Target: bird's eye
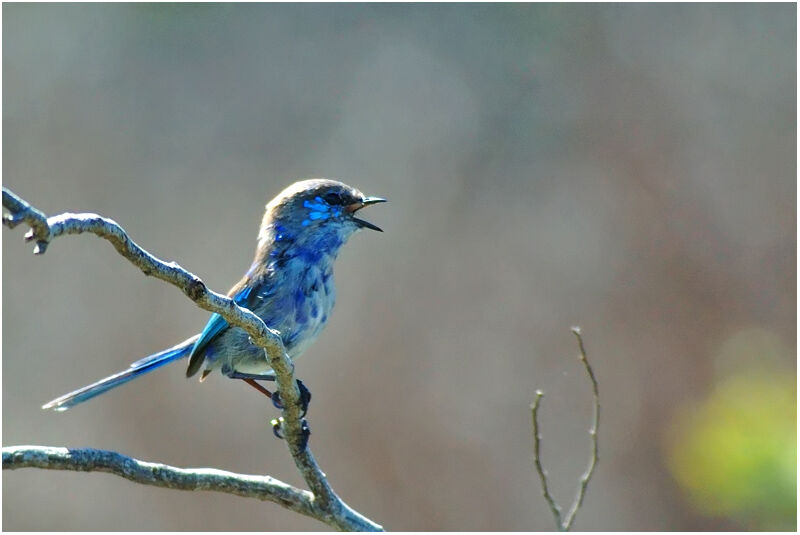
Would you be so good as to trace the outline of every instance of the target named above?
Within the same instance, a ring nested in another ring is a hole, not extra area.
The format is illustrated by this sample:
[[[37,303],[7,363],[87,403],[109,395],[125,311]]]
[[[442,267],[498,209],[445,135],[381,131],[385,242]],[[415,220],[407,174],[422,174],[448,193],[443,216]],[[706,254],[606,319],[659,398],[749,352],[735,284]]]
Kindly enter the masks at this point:
[[[330,205],[340,205],[341,203],[341,197],[338,193],[330,192],[331,193],[327,193],[324,197],[324,200]]]

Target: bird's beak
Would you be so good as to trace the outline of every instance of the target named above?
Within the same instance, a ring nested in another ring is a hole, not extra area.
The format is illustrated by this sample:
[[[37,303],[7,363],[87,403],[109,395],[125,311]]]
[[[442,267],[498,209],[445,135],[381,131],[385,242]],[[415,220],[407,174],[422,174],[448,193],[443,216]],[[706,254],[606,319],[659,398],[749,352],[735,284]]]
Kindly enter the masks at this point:
[[[366,197],[361,201],[350,205],[345,208],[345,211],[351,214],[352,219],[359,227],[371,229],[376,231],[383,232],[383,230],[377,226],[365,220],[352,216],[357,211],[369,205],[387,202],[387,200],[379,197]]]

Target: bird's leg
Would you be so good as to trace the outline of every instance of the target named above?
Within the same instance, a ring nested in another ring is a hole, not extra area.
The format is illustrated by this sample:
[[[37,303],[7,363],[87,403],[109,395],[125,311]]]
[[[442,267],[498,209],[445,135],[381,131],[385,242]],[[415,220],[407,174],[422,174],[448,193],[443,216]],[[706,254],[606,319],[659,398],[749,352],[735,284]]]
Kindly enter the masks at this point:
[[[301,418],[306,416],[311,398],[311,393],[301,380],[297,379],[296,381],[300,394],[300,400],[302,411]],[[272,402],[275,407],[279,409],[284,409],[280,397],[280,393],[277,391],[271,395]]]
[[[275,381],[275,377],[270,375],[263,375],[247,374],[238,372],[234,372],[229,375],[230,378],[241,379],[248,384],[263,394],[272,399],[273,405],[280,410],[284,408],[280,399],[279,391],[271,392],[255,381],[260,380]],[[302,417],[307,413],[308,407],[311,397],[311,393],[301,380],[296,380],[298,388],[300,392],[300,402],[303,410]]]
[[[272,393],[265,388],[254,379],[248,378],[243,378],[242,380],[257,390],[273,400],[273,404],[277,405],[274,399],[278,396],[278,392]],[[302,429],[302,437],[300,445],[302,450],[305,450],[310,436],[310,428],[306,420],[302,419],[301,423]],[[271,421],[273,433],[278,439],[285,439],[282,432],[283,416]],[[311,395],[307,388],[303,384],[302,382],[298,381],[298,385],[302,385],[301,390],[301,403],[303,403],[303,416],[305,415]]]
[[[242,378],[243,381],[251,386],[269,398],[274,400],[273,398],[274,394],[265,388],[260,384],[256,382],[256,380],[249,378]]]
[[[301,449],[305,451],[311,432],[308,423],[305,419],[311,397],[311,393],[301,380],[296,380],[298,388],[300,392],[300,400],[302,412],[300,417],[301,419],[301,426],[302,436],[300,444]],[[272,420],[273,433],[278,438],[283,439],[282,429],[282,425],[284,421],[283,416]],[[280,399],[280,393],[276,390],[272,395],[271,399],[274,406],[279,409],[284,409]]]
[[[227,373],[223,372],[227,377],[235,379],[251,379],[269,381],[275,381],[276,379],[274,375],[270,374],[251,374],[234,371]]]
[[[274,375],[269,375],[265,374],[261,375],[257,374],[251,374],[243,373],[232,370],[224,370],[223,373],[225,373],[227,377],[235,379],[240,379],[248,384],[272,400],[274,394],[259,384],[256,380],[261,380],[274,381],[275,379]]]
[[[272,393],[256,381],[259,380],[276,381],[274,375],[263,375],[249,374],[233,371],[226,376],[236,379],[240,379],[260,392],[272,400],[273,405],[280,410],[284,408],[280,399],[280,394],[277,390]],[[302,412],[300,416],[303,436],[301,446],[305,450],[310,434],[310,429],[307,422],[304,418],[307,413],[309,404],[311,399],[311,393],[302,381],[297,379],[297,385],[300,392],[300,401]],[[282,429],[283,417],[272,420],[273,433],[278,438],[283,439]]]
[[[279,409],[284,409],[281,401],[279,392],[271,392],[255,381],[257,380],[275,381],[275,376],[266,374],[262,375],[256,374],[249,374],[235,371],[231,371],[227,376],[234,379],[240,379],[271,399],[275,407]],[[300,392],[300,400],[302,411],[301,418],[306,415],[311,398],[311,393],[301,380],[296,380],[298,388]]]

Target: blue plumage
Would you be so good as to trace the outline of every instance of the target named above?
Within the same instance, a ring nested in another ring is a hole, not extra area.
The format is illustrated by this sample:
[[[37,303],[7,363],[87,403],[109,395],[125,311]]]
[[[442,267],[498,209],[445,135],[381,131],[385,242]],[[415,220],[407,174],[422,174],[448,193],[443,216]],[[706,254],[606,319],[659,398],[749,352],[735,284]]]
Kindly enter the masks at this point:
[[[138,377],[143,374],[154,370],[188,355],[193,345],[184,343],[174,348],[151,355],[131,364],[129,368],[118,373],[69,393],[47,403],[43,408],[48,409],[52,408],[58,411],[64,411],[75,405],[88,400]],[[189,340],[194,341],[194,337]]]
[[[354,232],[362,228],[381,230],[373,224],[355,217],[355,213],[365,206],[385,201],[379,198],[367,197],[354,188],[333,180],[313,179],[298,182],[288,187],[268,204],[260,229],[254,262],[244,277],[228,293],[239,305],[250,309],[265,321],[268,326],[279,331],[289,356],[295,359],[318,337],[326,323],[336,300],[332,274],[333,264],[340,248]],[[248,335],[240,329],[230,327],[220,315],[213,314],[201,333],[169,349],[134,362],[128,369],[51,401],[42,407],[62,411],[173,361],[189,356],[187,376],[192,376],[203,368],[202,378],[212,371],[219,370],[226,376],[234,378],[270,377],[271,371],[263,351],[250,343]]]
[[[223,317],[216,313],[214,313],[193,345],[189,354],[190,359],[195,355],[200,355],[204,354],[207,347],[221,332],[230,326]],[[246,286],[233,297],[234,301],[241,306],[247,307],[247,299],[253,289],[252,286]]]

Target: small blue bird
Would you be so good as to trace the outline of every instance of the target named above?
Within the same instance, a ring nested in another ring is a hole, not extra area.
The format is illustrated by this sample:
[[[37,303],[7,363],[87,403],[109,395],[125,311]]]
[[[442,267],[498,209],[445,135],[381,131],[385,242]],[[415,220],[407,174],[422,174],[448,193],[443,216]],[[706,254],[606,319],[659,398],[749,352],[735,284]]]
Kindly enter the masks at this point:
[[[318,337],[328,320],[335,302],[333,263],[341,247],[354,232],[363,228],[382,231],[379,227],[356,217],[356,212],[368,205],[385,202],[382,198],[365,196],[359,190],[337,181],[325,179],[311,179],[294,183],[268,203],[260,228],[254,261],[245,276],[227,293],[236,303],[253,311],[270,327],[279,331],[288,356],[293,359],[301,354]],[[202,368],[201,381],[215,369],[230,378],[242,379],[266,393],[254,380],[274,380],[263,350],[252,344],[247,333],[241,329],[232,327],[218,314],[213,314],[202,332],[175,346],[132,363],[128,369],[50,401],[42,408],[63,411],[171,362],[188,356],[187,378],[193,376]]]

